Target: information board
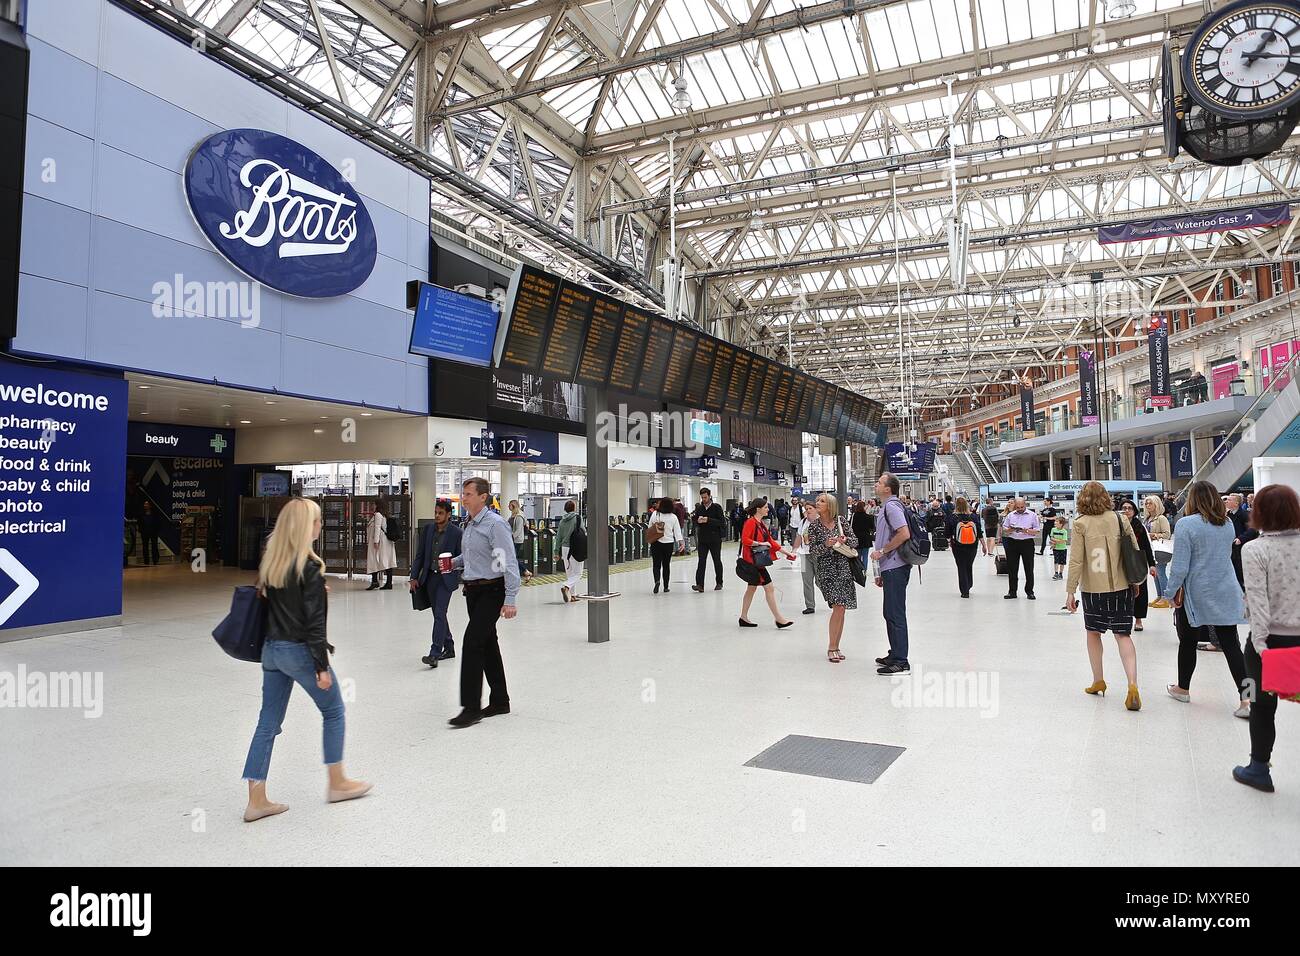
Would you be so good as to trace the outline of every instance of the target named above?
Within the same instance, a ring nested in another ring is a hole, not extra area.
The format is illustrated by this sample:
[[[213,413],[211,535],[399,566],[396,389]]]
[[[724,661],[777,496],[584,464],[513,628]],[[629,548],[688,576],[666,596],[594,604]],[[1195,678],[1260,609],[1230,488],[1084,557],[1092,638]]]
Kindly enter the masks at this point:
[[[683,401],[693,407],[705,407],[705,397],[716,354],[717,340],[705,335],[700,337],[693,356],[687,381],[687,387],[683,396]]]
[[[649,315],[634,306],[625,305],[619,334],[612,361],[608,382],[609,387],[623,392],[635,393],[649,329]]]
[[[816,393],[816,381],[804,373],[798,375],[800,396],[795,425],[803,431],[811,431],[809,422],[810,412]]]
[[[609,380],[610,368],[622,321],[623,305],[621,301],[597,293],[594,298],[592,312],[575,379],[578,384],[600,387],[604,387]]]
[[[699,340],[699,334],[681,325],[673,327],[672,343],[662,395],[666,402],[682,402],[687,387],[692,359]]]
[[[781,367],[774,363],[764,359],[764,371],[761,390],[759,396],[756,419],[766,422],[772,422],[774,418],[774,403]]]
[[[485,367],[491,364],[497,337],[499,314],[495,303],[431,284],[420,283],[408,351],[415,354]]]
[[[0,533],[0,634],[7,629],[118,616],[122,611],[122,578],[127,432],[127,382],[123,379],[72,372],[0,360]]]
[[[560,286],[560,278],[529,266],[521,266],[512,278],[504,306],[506,322],[497,360],[497,365],[527,371],[539,371],[548,330],[552,321]]]
[[[792,425],[793,421],[789,407],[792,401],[798,403],[793,389],[795,374],[794,370],[783,366],[780,370],[774,402],[772,421],[776,424],[785,427]]]
[[[765,377],[766,360],[759,356],[751,353],[751,365],[747,383],[742,401],[741,415],[748,419],[757,419],[763,382]]]
[[[730,413],[737,414],[741,412],[744,406],[745,392],[753,360],[753,356],[747,350],[737,349],[730,371],[724,405],[724,410]]]
[[[572,381],[575,377],[592,312],[595,298],[594,291],[566,280],[561,283],[542,360],[541,369],[542,373],[566,381]]]
[[[704,400],[704,408],[721,413],[725,409],[727,388],[730,374],[738,351],[734,345],[718,340],[715,345],[715,358]]]
[[[665,376],[672,350],[673,336],[673,326],[668,320],[658,316],[652,316],[650,323],[650,328],[638,383],[637,393],[649,398],[660,399],[663,393]]]
[[[818,434],[825,437],[834,437],[834,429],[835,425],[834,408],[836,393],[836,387],[826,382],[826,391],[823,399]]]

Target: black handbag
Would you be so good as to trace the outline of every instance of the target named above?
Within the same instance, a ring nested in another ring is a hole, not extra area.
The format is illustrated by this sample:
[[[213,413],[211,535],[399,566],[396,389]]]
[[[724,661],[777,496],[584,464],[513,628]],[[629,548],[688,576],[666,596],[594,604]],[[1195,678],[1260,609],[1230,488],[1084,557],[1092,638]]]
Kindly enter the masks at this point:
[[[432,607],[432,603],[428,595],[427,588],[417,583],[417,588],[411,592],[411,597],[413,610],[418,611],[426,610]]]
[[[240,586],[235,588],[230,611],[213,631],[212,635],[220,647],[231,657],[248,662],[261,662],[266,633],[268,610],[267,601],[258,594],[258,588],[254,586]]]
[[[1123,523],[1124,519],[1119,512],[1114,512],[1117,518],[1122,564],[1126,578],[1129,584],[1134,586],[1142,584],[1148,576],[1149,568],[1145,555],[1138,546],[1133,536],[1124,534]]]

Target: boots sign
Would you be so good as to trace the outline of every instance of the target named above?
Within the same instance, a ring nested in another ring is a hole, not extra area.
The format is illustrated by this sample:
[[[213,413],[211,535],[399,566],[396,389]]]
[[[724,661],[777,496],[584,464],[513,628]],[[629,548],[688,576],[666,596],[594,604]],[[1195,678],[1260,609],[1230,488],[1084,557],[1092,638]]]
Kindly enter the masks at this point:
[[[360,197],[346,177],[322,157],[306,147],[277,134],[256,129],[236,129],[217,133],[200,142],[189,157],[184,176],[185,197],[196,223],[217,251],[245,275],[271,288],[291,295],[320,298],[340,296],[359,288],[369,276],[378,258],[375,227]]]

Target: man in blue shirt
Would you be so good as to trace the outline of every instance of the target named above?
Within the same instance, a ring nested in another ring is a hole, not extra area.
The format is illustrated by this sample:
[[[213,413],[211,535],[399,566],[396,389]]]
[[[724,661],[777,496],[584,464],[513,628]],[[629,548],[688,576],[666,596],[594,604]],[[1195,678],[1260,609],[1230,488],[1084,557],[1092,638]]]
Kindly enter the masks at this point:
[[[515,600],[520,587],[520,577],[510,525],[497,513],[487,507],[491,497],[491,487],[486,479],[475,477],[463,482],[461,498],[470,517],[463,530],[460,554],[451,559],[453,569],[461,572],[469,620],[462,644],[461,687],[462,712],[448,722],[455,727],[467,727],[487,717],[511,712],[496,627],[497,618],[513,619],[516,615]],[[488,708],[481,707],[482,684],[485,676],[490,690]]]
[[[910,567],[896,551],[911,535],[907,517],[897,496],[900,484],[896,476],[886,472],[881,474],[875,486],[876,493],[883,503],[870,559],[877,564],[875,583],[884,590],[883,609],[890,649],[886,655],[877,659],[878,674],[886,676],[910,673],[908,658],[909,640],[906,612],[906,590],[910,577]]]

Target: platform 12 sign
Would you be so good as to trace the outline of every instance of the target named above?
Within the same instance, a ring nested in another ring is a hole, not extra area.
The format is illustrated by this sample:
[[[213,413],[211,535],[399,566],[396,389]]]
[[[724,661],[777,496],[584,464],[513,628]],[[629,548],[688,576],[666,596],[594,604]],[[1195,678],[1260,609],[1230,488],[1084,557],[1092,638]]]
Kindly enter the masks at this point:
[[[215,249],[245,275],[275,290],[298,296],[320,298],[341,296],[358,288],[370,275],[378,258],[375,226],[358,193],[336,168],[312,150],[285,137],[264,130],[236,129],[217,133],[200,142],[189,157],[184,174],[184,193],[194,220]]]

